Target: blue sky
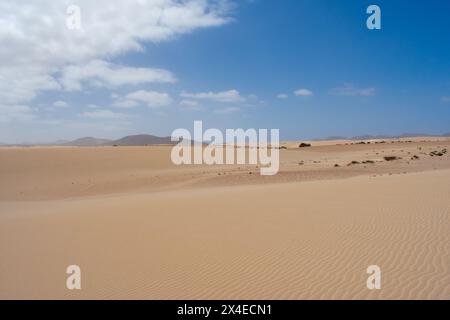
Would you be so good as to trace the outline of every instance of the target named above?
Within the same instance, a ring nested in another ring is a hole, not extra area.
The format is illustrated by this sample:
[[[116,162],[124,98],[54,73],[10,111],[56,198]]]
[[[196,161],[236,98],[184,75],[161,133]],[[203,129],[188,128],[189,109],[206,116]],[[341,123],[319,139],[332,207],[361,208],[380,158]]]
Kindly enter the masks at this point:
[[[189,23],[178,17],[164,25],[172,34],[156,37],[152,34],[127,33],[122,38],[135,40],[141,47],[137,50],[127,42],[117,50],[112,46],[108,49],[85,47],[95,53],[84,56],[50,49],[44,40],[43,48],[56,56],[48,58],[58,61],[58,54],[71,57],[47,68],[46,59],[32,59],[36,66],[45,65],[50,81],[31,88],[35,95],[25,101],[14,100],[0,109],[0,142],[43,141],[91,136],[118,138],[127,134],[148,133],[167,136],[176,128],[192,128],[194,120],[204,120],[204,127],[231,128],[279,128],[282,139],[302,139],[369,134],[429,133],[436,134],[450,132],[450,1],[428,1],[284,0],[226,1],[193,1],[195,7],[204,9],[202,14],[193,16]],[[112,32],[109,39],[96,39],[89,30],[91,12],[101,10],[101,6],[85,8],[87,4],[79,1],[87,37],[80,40],[112,41],[119,23],[133,25],[133,12],[117,11],[117,15],[129,15],[127,20],[113,19],[104,22],[104,32]],[[382,30],[368,30],[366,26],[366,7],[375,3],[381,8]],[[65,44],[72,31],[64,30],[50,37]],[[155,69],[166,72],[155,77],[147,73]],[[106,76],[96,79],[95,72],[102,72]],[[146,24],[146,18],[141,11],[142,23]],[[7,116],[11,110],[19,116]],[[116,71],[121,68],[130,68],[121,73]],[[215,21],[208,15],[213,10]],[[139,77],[139,67],[145,74]],[[167,0],[167,5],[174,5],[173,1]]]

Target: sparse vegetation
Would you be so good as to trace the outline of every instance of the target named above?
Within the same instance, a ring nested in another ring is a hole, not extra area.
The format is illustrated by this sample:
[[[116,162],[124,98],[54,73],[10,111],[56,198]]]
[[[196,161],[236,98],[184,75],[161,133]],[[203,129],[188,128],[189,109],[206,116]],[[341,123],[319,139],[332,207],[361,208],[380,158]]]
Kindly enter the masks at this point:
[[[444,153],[437,151],[433,151],[429,154],[431,157],[436,156],[443,156],[444,154]]]
[[[441,151],[437,151],[437,150],[430,152],[430,154],[429,155],[433,157],[434,156],[442,156],[446,154],[447,153],[447,149],[442,149]]]
[[[307,143],[301,143],[299,146],[299,148],[310,147],[311,147],[311,144]]]
[[[385,156],[384,159],[386,161],[392,161],[401,159],[400,157],[394,156]]]

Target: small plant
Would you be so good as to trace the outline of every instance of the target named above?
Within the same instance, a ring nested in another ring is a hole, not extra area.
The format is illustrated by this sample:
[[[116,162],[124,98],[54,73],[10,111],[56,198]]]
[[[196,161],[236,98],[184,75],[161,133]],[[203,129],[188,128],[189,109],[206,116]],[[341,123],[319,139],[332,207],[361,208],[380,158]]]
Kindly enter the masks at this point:
[[[392,161],[401,159],[401,158],[394,156],[385,156],[384,159],[386,161]]]
[[[307,143],[301,143],[299,146],[299,148],[310,147],[311,147],[311,144]]]

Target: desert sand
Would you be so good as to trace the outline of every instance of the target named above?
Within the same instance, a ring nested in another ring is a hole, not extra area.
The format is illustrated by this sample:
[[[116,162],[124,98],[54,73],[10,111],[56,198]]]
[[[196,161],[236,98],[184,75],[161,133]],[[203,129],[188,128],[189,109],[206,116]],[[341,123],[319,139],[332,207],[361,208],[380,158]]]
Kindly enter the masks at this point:
[[[427,137],[381,141],[313,141],[311,148],[298,148],[299,142],[282,142],[280,173],[275,176],[260,176],[257,166],[175,166],[170,163],[170,146],[132,147],[60,147],[0,148],[0,299],[361,299],[450,299],[450,170],[449,139]],[[82,273],[82,290],[66,289],[66,266],[80,265]],[[382,272],[382,287],[379,291],[366,289],[368,265],[379,265]],[[387,162],[385,157],[397,157]]]

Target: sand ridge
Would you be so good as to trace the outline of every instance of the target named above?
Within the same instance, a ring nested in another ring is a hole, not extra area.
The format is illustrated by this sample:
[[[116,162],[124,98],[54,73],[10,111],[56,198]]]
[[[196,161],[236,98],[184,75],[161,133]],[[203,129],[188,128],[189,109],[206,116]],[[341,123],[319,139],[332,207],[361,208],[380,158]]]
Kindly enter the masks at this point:
[[[379,176],[385,174],[398,174],[450,168],[449,153],[441,157],[429,156],[431,152],[444,149],[450,150],[450,139],[436,138],[422,142],[419,137],[415,140],[395,140],[377,144],[349,144],[343,141],[316,141],[311,148],[298,148],[298,143],[289,142],[281,144],[289,149],[280,149],[280,172],[274,176],[260,176],[259,166],[247,165],[222,165],[218,166],[196,165],[174,166],[170,160],[171,146],[131,147],[85,147],[74,147],[0,148],[0,200],[52,200],[145,191],[149,192],[201,186],[211,186],[284,183],[294,181],[321,180],[351,177],[361,175]],[[387,162],[384,156],[396,156],[400,160]],[[353,160],[359,163],[352,164]]]

